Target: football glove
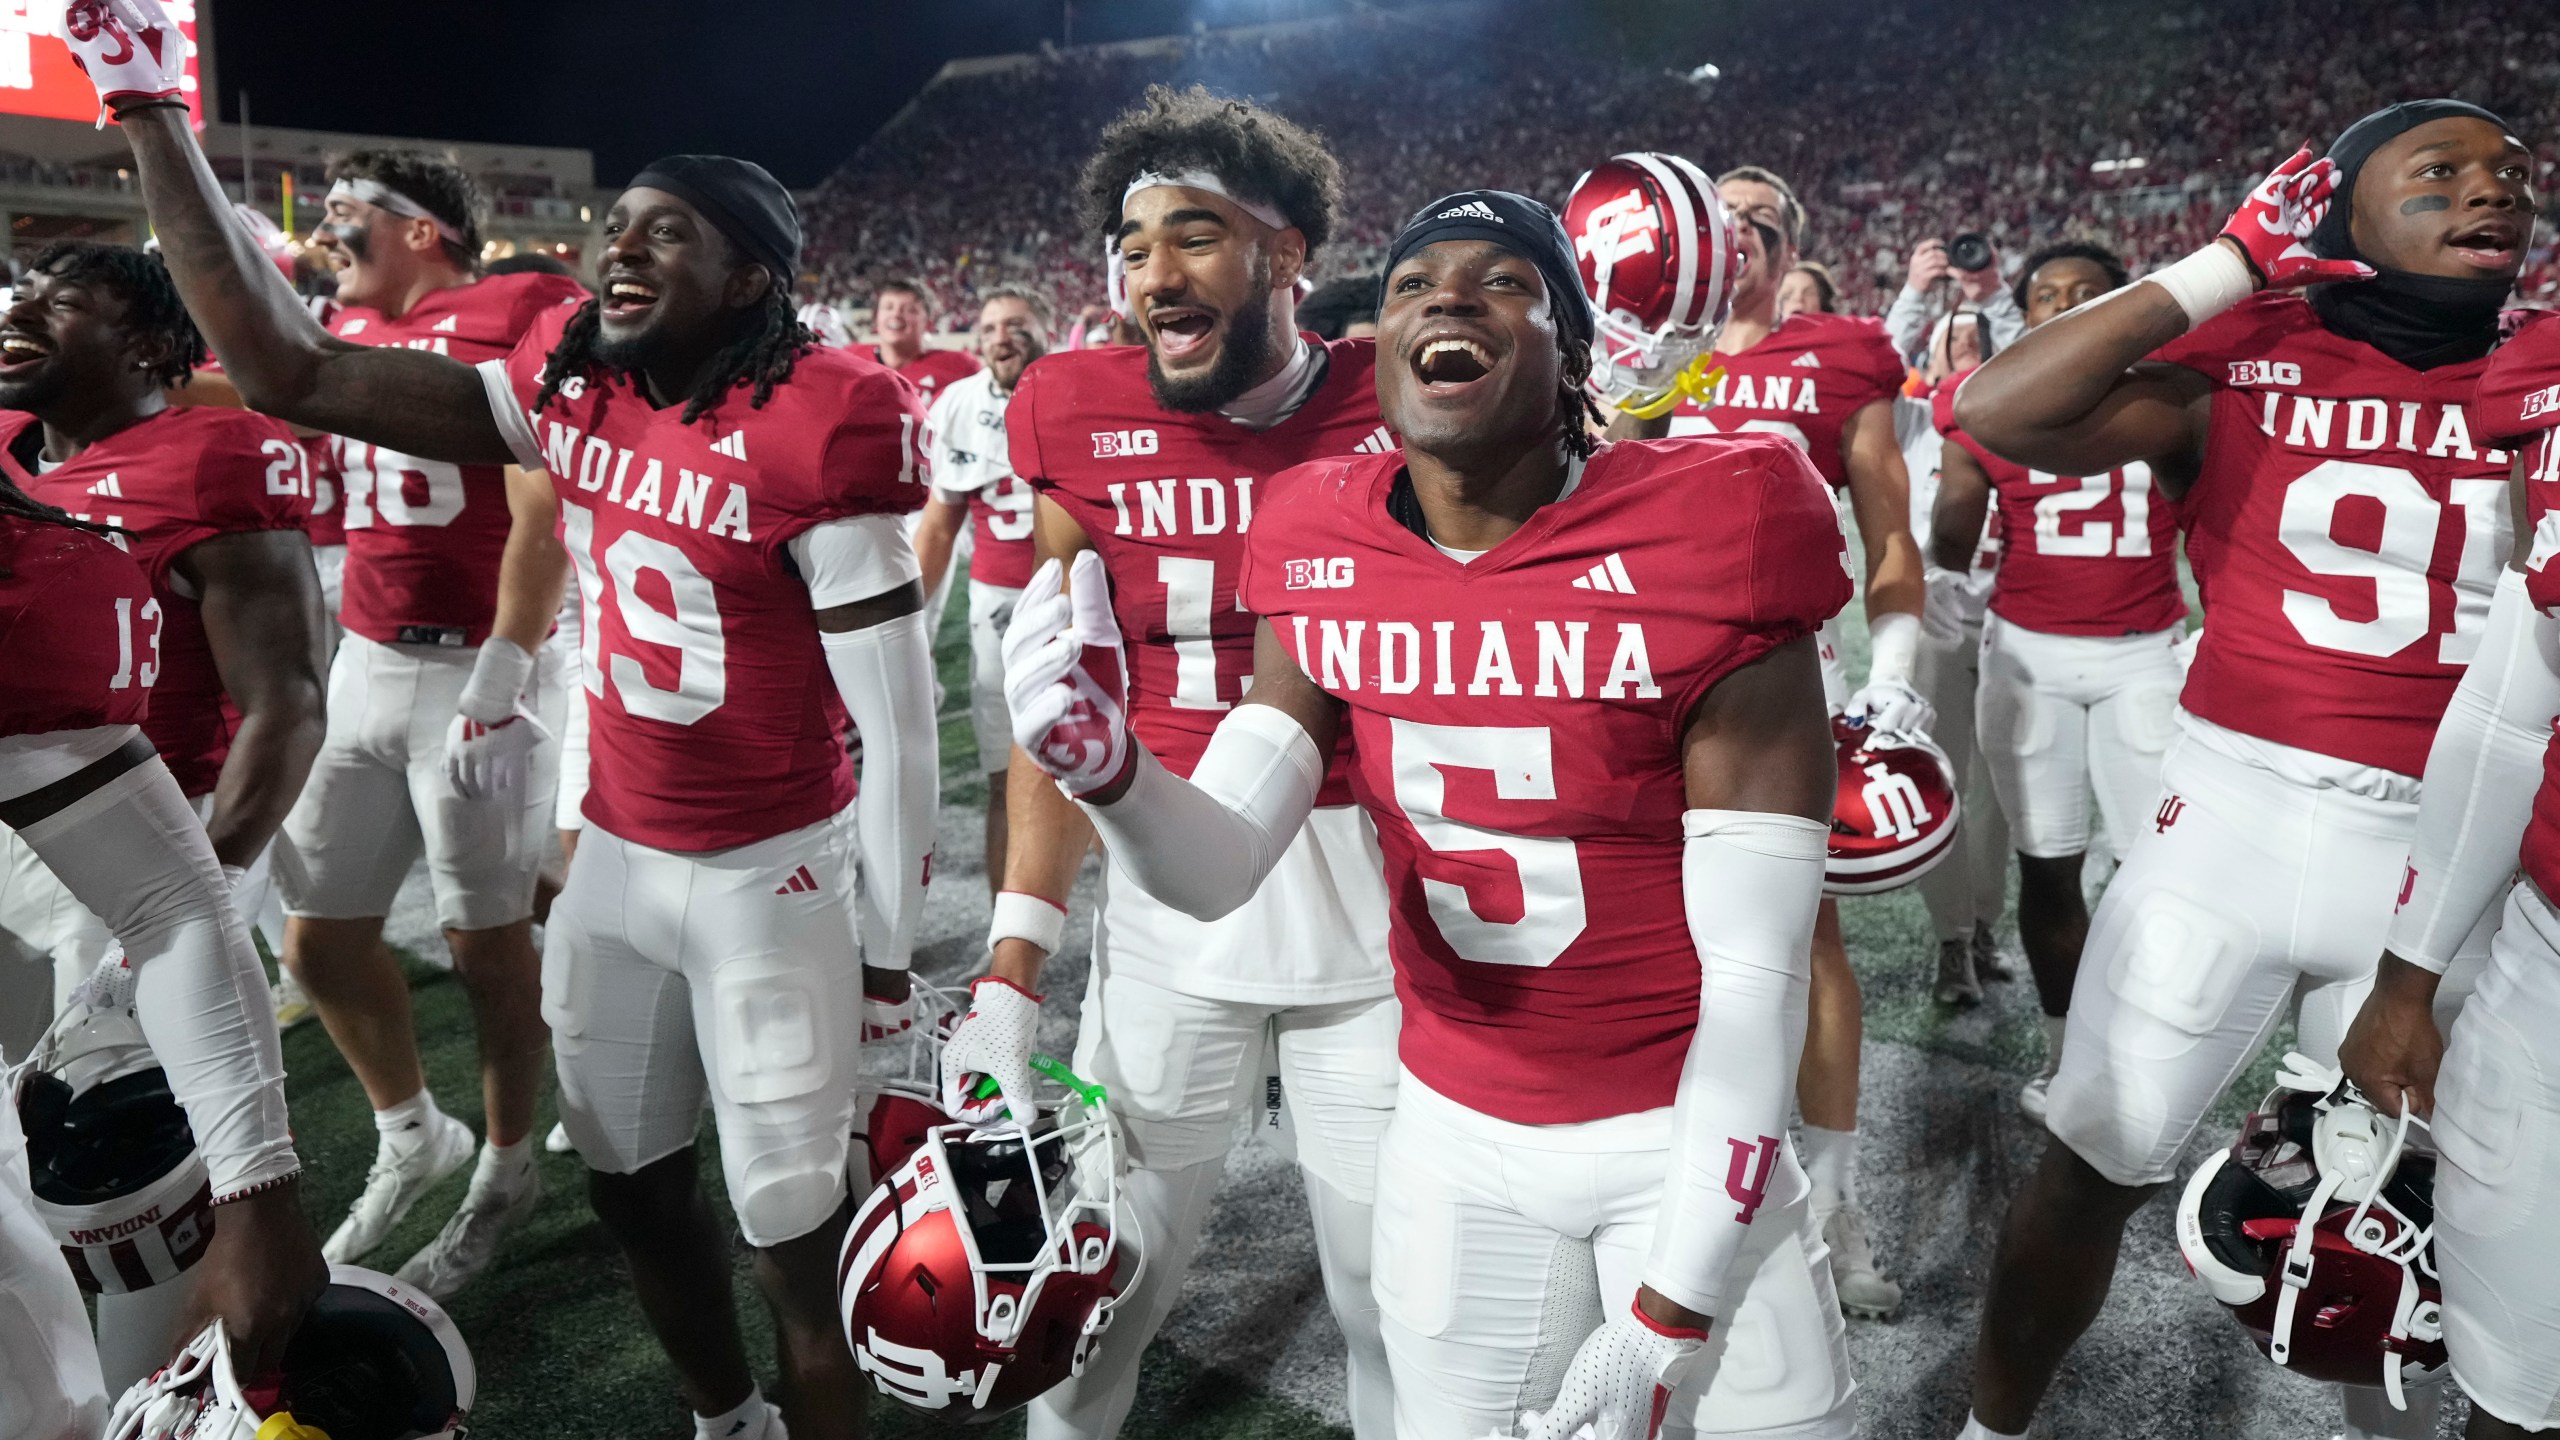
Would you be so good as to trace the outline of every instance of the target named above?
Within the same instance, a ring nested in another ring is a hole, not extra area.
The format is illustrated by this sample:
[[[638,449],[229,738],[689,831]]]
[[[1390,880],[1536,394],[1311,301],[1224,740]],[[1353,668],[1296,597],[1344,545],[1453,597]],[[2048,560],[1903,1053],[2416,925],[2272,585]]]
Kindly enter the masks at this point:
[[[63,32],[75,63],[91,80],[102,101],[97,125],[104,127],[116,102],[149,99],[182,99],[188,41],[156,0],[69,0],[64,11]]]
[[[1135,751],[1128,720],[1128,670],[1121,634],[1111,608],[1109,582],[1101,558],[1089,549],[1074,556],[1071,590],[1061,594],[1062,569],[1054,558],[1043,563],[1026,585],[1004,636],[1005,689],[1016,743],[1071,796],[1082,798],[1122,780],[1135,764]]]
[[[1708,1332],[1665,1327],[1633,1308],[1607,1321],[1585,1339],[1570,1363],[1554,1403],[1543,1413],[1524,1413],[1520,1419],[1524,1440],[1573,1440],[1586,1433],[1594,1440],[1650,1440],[1657,1435],[1673,1393],[1696,1371],[1703,1357]]]
[[[861,1040],[867,1044],[883,1042],[912,1029],[917,1016],[916,996],[911,988],[907,996],[894,1000],[865,992],[862,1007]]]
[[[2372,279],[2376,271],[2360,262],[2319,258],[2305,243],[2332,203],[2338,177],[2337,166],[2326,158],[2316,160],[2307,144],[2259,183],[2225,225],[2220,234],[2239,246],[2265,288],[2293,288],[2319,283]]]
[[[1921,618],[1924,639],[1943,650],[1958,646],[1962,642],[1965,613],[1972,605],[1965,574],[1930,564],[1924,574],[1926,596]]]
[[[448,726],[445,756],[446,776],[456,795],[468,800],[486,800],[521,793],[526,783],[530,754],[549,733],[523,706],[523,695],[535,669],[535,658],[521,646],[498,636],[484,641],[457,701],[457,714]]]
[[[1933,705],[1907,683],[1893,679],[1873,680],[1850,697],[1843,712],[1851,721],[1860,721],[1876,732],[1911,736],[1927,736],[1936,718]]]
[[[957,1121],[983,1127],[1009,1122],[1008,1102],[1019,1098],[1028,1112],[1033,1094],[1030,1064],[1041,998],[1006,980],[988,975],[972,982],[969,1007],[953,1027],[942,1048],[938,1076],[943,1109]],[[981,1099],[974,1093],[981,1077],[994,1079],[998,1093]],[[1025,1112],[1018,1121],[1027,1128],[1034,1117]]]

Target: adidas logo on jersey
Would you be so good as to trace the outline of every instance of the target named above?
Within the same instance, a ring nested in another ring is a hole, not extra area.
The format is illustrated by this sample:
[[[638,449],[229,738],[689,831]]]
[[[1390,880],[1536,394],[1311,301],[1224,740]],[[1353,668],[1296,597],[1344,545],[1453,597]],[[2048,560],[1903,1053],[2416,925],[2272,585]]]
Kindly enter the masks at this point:
[[[1810,352],[1805,352],[1790,363],[1795,367],[1802,368],[1821,368],[1821,363],[1817,354]]]
[[[812,893],[820,888],[813,875],[805,864],[795,869],[782,885],[773,892],[778,895]]]
[[[91,485],[88,489],[87,494],[99,496],[121,498],[122,494],[119,475],[116,471],[109,474]]]
[[[1383,454],[1396,450],[1397,443],[1391,431],[1382,425],[1352,448],[1358,453]]]
[[[1498,224],[1507,224],[1500,215],[1482,201],[1471,201],[1440,212],[1435,218],[1440,219],[1465,218],[1483,220]]]
[[[446,317],[438,322],[431,328],[433,332],[450,334],[458,332],[458,315],[451,315]]]
[[[744,436],[744,431],[735,431],[713,442],[709,448],[714,453],[742,461],[747,459]]]
[[[1631,595],[1637,592],[1618,552],[1610,552],[1602,562],[1593,566],[1586,575],[1571,582],[1573,588]]]

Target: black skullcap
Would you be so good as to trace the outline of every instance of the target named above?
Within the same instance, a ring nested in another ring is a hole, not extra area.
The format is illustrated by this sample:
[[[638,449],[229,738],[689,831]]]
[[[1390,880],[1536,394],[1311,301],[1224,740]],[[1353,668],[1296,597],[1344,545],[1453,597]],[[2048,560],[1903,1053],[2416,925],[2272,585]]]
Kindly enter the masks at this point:
[[[750,161],[718,155],[667,155],[652,162],[630,181],[630,188],[655,188],[682,198],[751,259],[767,267],[775,286],[786,290],[796,281],[802,234],[796,205],[787,189],[764,168]]]
[[[2343,130],[2326,154],[2338,171],[2332,204],[2307,241],[2315,255],[2330,259],[2362,259],[2355,251],[2350,228],[2354,185],[2363,166],[2381,146],[2421,125],[2448,118],[2472,118],[2486,121],[2511,134],[2505,120],[2481,106],[2457,100],[2440,98],[2401,102],[2371,113]]]
[[[1450,194],[1416,211],[1393,241],[1386,263],[1390,272],[1405,258],[1425,246],[1442,241],[1467,239],[1493,242],[1532,262],[1544,280],[1552,313],[1562,334],[1589,346],[1596,330],[1593,311],[1583,291],[1573,247],[1554,212],[1534,199],[1502,190],[1482,189]]]

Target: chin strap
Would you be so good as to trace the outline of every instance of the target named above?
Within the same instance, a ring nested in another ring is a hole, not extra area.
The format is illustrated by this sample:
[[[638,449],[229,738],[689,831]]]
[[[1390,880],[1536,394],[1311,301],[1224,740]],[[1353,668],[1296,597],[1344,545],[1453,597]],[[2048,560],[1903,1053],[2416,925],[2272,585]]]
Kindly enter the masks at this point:
[[[1726,373],[1711,351],[1702,351],[1684,367],[1660,396],[1647,400],[1629,402],[1618,407],[1622,412],[1634,418],[1647,420],[1659,418],[1671,412],[1683,396],[1693,399],[1703,408],[1712,405],[1714,392]]]

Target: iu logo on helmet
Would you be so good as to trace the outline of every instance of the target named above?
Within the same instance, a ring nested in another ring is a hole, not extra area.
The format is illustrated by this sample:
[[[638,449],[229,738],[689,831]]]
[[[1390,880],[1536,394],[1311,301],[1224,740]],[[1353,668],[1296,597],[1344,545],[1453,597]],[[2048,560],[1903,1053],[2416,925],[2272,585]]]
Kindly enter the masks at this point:
[[[1618,197],[1594,207],[1588,214],[1583,232],[1575,241],[1578,258],[1595,262],[1604,271],[1632,255],[1655,253],[1661,224],[1660,214],[1642,189],[1632,189]]]
[[[2185,807],[2182,797],[2172,794],[2162,799],[2155,816],[2155,833],[2164,833],[2178,821]]]
[[[866,1346],[855,1349],[858,1366],[876,1376],[883,1387],[918,1408],[945,1409],[956,1399],[973,1399],[993,1385],[999,1367],[991,1362],[982,1373],[964,1369],[956,1376],[950,1373],[941,1355],[932,1349],[903,1345],[885,1339],[872,1329]]]
[[[1874,763],[1865,767],[1870,780],[1862,793],[1879,837],[1899,841],[1910,841],[1920,833],[1920,827],[1935,818],[1917,784],[1909,777],[1882,763]]]

